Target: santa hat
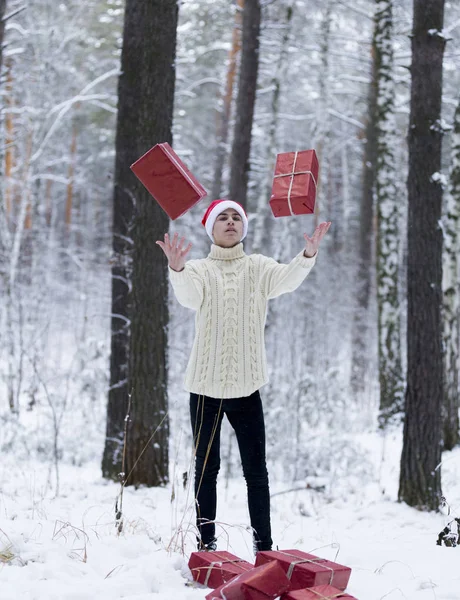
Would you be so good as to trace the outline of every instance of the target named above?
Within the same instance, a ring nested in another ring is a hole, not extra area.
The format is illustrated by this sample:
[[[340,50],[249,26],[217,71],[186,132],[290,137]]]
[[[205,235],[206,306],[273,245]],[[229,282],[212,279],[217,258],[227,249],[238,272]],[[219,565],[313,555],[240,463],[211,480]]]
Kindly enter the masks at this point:
[[[241,241],[246,237],[248,228],[248,219],[244,208],[238,203],[234,201],[225,199],[219,199],[213,201],[209,206],[202,220],[202,223],[205,227],[207,234],[214,243],[214,239],[212,233],[215,221],[221,213],[228,209],[233,209],[241,216],[243,224],[243,233]]]

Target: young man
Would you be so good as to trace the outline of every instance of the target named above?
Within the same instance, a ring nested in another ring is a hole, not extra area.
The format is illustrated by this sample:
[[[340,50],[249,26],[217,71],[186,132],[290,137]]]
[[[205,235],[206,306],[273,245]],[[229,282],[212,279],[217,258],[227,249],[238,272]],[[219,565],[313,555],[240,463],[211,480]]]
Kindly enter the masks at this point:
[[[215,200],[207,209],[202,222],[212,242],[210,253],[206,258],[184,262],[192,243],[184,247],[184,236],[179,241],[177,232],[171,240],[166,233],[163,241],[157,241],[168,259],[170,280],[179,304],[196,311],[195,337],[185,376],[184,387],[190,394],[190,410],[196,455],[195,470],[195,500],[199,535],[197,548],[204,550],[216,550],[215,525],[217,499],[216,485],[220,462],[220,428],[225,413],[236,434],[248,493],[248,503],[255,551],[270,550],[273,542],[271,536],[269,485],[265,454],[265,432],[263,412],[259,389],[268,382],[264,334],[268,300],[297,289],[313,267],[320,242],[330,227],[330,222],[319,224],[311,239],[305,233],[305,248],[288,264],[280,264],[273,259],[259,254],[246,255],[241,242],[246,237],[248,226],[247,216],[242,206],[232,200]]]

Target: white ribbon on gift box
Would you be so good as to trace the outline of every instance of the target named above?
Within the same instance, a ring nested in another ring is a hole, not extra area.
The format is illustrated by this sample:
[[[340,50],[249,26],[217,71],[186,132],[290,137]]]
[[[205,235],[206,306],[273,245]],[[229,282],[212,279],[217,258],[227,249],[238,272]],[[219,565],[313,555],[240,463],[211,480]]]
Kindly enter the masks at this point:
[[[339,593],[332,595],[325,596],[321,593],[311,588],[307,590],[317,595],[319,599],[320,600],[332,600],[335,598],[339,598],[343,596],[343,592],[340,591]]]
[[[242,573],[236,577],[232,579],[222,587],[219,591],[220,595],[219,597],[215,596],[212,596],[210,600],[228,600],[227,596],[224,593],[225,588],[237,582],[245,573]]]
[[[212,570],[218,566],[222,567],[226,563],[230,563],[247,562],[242,559],[225,559],[225,558],[218,561],[211,562],[209,566],[205,566],[197,567],[192,568],[192,571],[197,571],[199,572],[204,569],[207,569],[207,571],[204,583],[207,587],[211,574]]]
[[[317,566],[322,566],[331,571],[331,575],[329,585],[332,585],[333,578],[335,572],[333,568],[326,565],[319,563],[330,562],[325,559],[318,558],[314,560],[312,559],[301,559],[290,563],[289,568],[287,574],[288,579],[291,580],[292,574],[296,565],[299,564],[309,563],[319,565]],[[299,559],[298,555],[294,555],[283,551],[279,551],[279,553],[291,557]]]
[[[290,176],[291,177],[287,201],[288,199],[288,204],[291,216],[294,214],[291,203],[291,194],[295,175],[306,174],[310,174],[315,186],[315,191],[317,188],[317,183],[314,174],[310,170],[296,172],[295,170],[298,154],[296,150],[293,165],[293,169],[291,173],[281,174],[275,175],[273,179]]]
[[[211,600],[228,600],[227,596],[224,593],[224,589],[230,585],[235,583],[243,574],[241,574],[231,580],[227,583],[219,590],[220,596],[220,598],[216,596],[216,597],[212,596]]]

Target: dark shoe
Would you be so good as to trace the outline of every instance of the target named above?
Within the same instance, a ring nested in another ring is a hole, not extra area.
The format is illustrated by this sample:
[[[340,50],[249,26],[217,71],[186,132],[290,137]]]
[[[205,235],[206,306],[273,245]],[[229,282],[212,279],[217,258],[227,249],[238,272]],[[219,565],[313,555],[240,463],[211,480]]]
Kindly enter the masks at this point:
[[[199,540],[197,546],[199,552],[213,552],[217,550],[217,541],[214,537],[214,539],[207,543],[203,543],[203,541]]]
[[[257,552],[262,551],[271,551],[272,549],[272,543],[270,542],[266,542],[258,541],[254,540],[253,542],[254,554],[257,554]]]

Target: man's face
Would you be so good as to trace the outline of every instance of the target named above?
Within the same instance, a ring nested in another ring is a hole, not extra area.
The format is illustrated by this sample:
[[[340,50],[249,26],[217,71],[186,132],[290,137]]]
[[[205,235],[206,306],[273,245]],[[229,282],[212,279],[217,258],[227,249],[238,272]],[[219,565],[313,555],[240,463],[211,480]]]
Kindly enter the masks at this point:
[[[241,241],[243,234],[243,222],[239,213],[232,209],[228,209],[219,214],[214,224],[213,231],[214,243],[219,246],[229,248],[234,246]]]

